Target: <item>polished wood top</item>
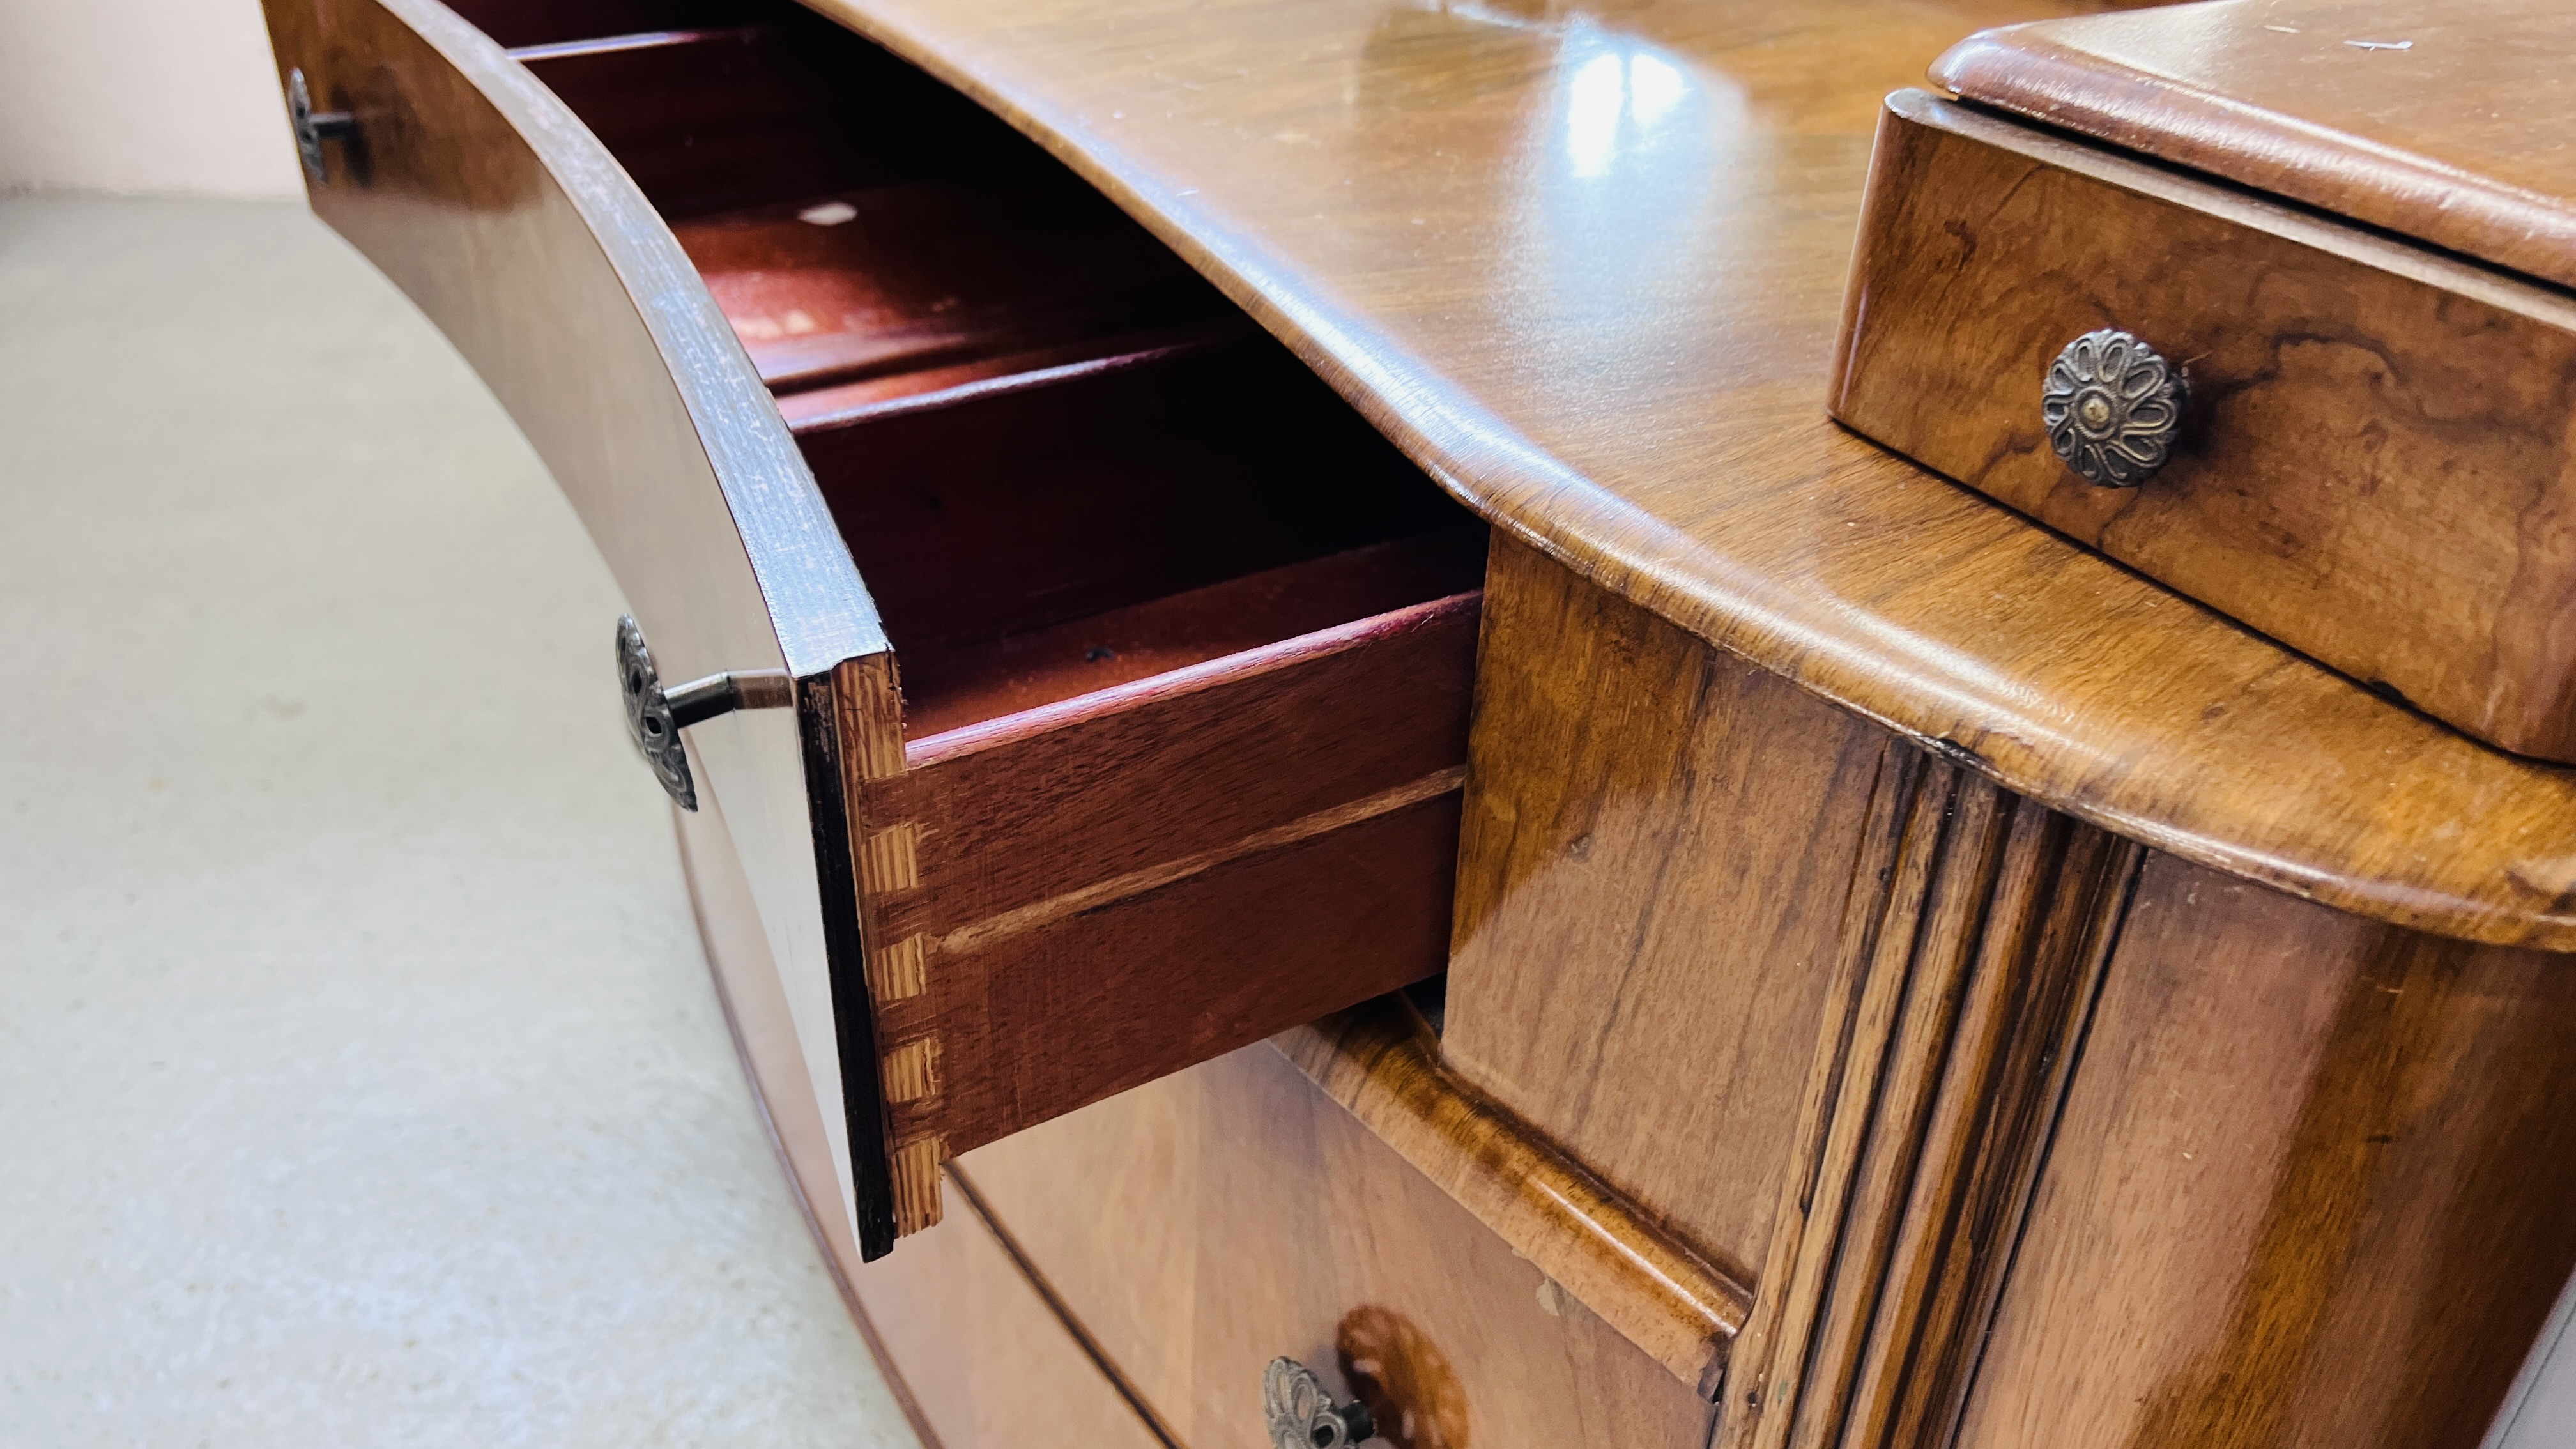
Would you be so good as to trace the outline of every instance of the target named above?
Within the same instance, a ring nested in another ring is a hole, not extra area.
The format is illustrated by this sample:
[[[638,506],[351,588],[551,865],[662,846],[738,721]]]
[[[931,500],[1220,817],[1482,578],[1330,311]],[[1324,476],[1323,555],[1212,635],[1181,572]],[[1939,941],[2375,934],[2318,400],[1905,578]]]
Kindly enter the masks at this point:
[[[1738,0],[1574,5],[1515,0],[1416,6],[1361,0],[807,0],[972,93],[1068,160],[1291,343],[1431,472],[1503,527],[1678,624],[2054,806],[2164,850],[2344,908],[2469,938],[2576,948],[2576,777],[2479,746],[1833,426],[1823,405],[1871,135],[1882,97],[1971,30],[2048,11],[2044,4]]]
[[[1961,95],[2308,203],[2564,285],[2576,285],[2576,150],[2565,124],[2576,103],[2576,9],[2552,0],[2221,0],[2215,4],[2017,26],[1970,38],[1939,59],[1932,77]]]

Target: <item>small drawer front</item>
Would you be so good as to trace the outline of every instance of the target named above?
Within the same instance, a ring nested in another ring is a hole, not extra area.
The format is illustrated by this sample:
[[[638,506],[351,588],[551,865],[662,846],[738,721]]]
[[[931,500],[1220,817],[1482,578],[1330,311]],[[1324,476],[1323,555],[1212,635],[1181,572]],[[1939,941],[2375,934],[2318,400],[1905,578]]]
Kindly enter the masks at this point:
[[[2576,641],[2566,623],[2576,591],[2576,485],[2568,454],[2576,402],[2576,304],[2531,285],[1916,93],[1900,93],[1883,118],[1855,263],[1832,410],[1838,420],[2356,678],[2494,744],[2553,759],[2576,759]],[[2043,389],[2063,348],[2100,328],[2129,332],[2175,366],[2188,388],[2168,461],[2135,486],[2096,486],[2059,457],[2043,414]]]
[[[1712,1406],[1545,1276],[1343,1110],[1277,1051],[1256,1045],[965,1156],[957,1175],[1173,1440],[1206,1449],[1271,1449],[1262,1411],[1265,1369],[1278,1356],[1302,1362],[1336,1400],[1364,1402],[1385,1442],[1399,1446],[1616,1445],[1624,1449],[1697,1449],[1707,1437]]]

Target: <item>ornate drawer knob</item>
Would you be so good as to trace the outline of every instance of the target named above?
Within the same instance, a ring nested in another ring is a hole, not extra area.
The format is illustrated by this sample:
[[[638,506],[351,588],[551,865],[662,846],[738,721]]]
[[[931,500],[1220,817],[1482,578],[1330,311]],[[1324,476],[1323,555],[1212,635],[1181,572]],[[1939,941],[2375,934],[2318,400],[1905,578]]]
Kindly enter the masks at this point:
[[[693,776],[680,732],[689,726],[741,709],[792,706],[793,687],[784,673],[750,671],[712,675],[680,686],[663,687],[643,631],[631,616],[622,616],[617,625],[617,662],[630,740],[672,799],[689,811],[698,808]]]
[[[1293,1359],[1282,1357],[1271,1360],[1264,1374],[1264,1405],[1270,1440],[1275,1449],[1338,1449],[1370,1439],[1376,1431],[1370,1411],[1358,1401],[1337,1406],[1313,1373]]]
[[[326,141],[347,139],[354,134],[355,124],[351,115],[344,111],[321,111],[314,108],[308,82],[301,68],[290,69],[287,86],[290,120],[303,166],[315,185],[328,184],[327,165],[323,146]]]
[[[2067,345],[2050,366],[2042,390],[2041,415],[2054,451],[2087,482],[2106,487],[2137,487],[2164,466],[2179,435],[2186,389],[2180,372],[2152,347],[2126,331],[2107,329],[2086,333]]]

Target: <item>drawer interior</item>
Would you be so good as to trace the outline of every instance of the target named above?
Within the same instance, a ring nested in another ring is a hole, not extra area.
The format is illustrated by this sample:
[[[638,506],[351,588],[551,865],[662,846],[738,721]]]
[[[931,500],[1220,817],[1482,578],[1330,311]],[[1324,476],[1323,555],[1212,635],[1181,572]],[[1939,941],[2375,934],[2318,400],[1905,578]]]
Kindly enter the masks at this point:
[[[906,736],[916,744],[963,727],[1479,588],[1485,531],[1336,396],[1165,247],[1042,150],[975,105],[876,46],[792,4],[749,0],[487,0],[483,22],[605,142],[673,226],[797,435],[883,617],[902,664]]]
[[[789,200],[826,201],[836,194],[933,176],[958,179],[1043,165],[1044,154],[999,121],[919,72],[787,0],[553,0],[535,5],[483,0],[484,24],[516,58],[565,101],[620,161],[658,212],[675,223]]]
[[[757,23],[782,11],[772,0],[449,0],[449,8],[501,45],[514,49],[679,30],[716,28]]]
[[[902,658],[908,727],[915,738],[1479,587],[1484,535],[1282,349],[1260,337],[1163,345],[1098,366],[1071,365],[1008,381],[869,406],[797,427],[810,459]]]
[[[894,653],[845,664],[836,692],[892,1216],[902,1232],[937,1221],[940,1160],[1434,973],[1444,966],[1487,531],[1300,362],[1146,231],[1032,142],[875,45],[787,3],[565,3],[510,10],[512,52],[583,118],[669,221],[795,435],[883,620]]]

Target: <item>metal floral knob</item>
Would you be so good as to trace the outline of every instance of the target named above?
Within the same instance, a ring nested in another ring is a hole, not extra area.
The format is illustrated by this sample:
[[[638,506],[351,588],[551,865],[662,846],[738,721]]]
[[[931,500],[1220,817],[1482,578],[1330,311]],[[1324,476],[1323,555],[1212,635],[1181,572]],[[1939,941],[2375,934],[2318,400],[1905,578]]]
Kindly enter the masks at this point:
[[[618,671],[630,741],[673,800],[692,812],[697,808],[693,777],[676,719],[642,630],[630,615],[618,620],[617,637]]]
[[[642,630],[632,616],[621,616],[617,628],[617,664],[630,741],[674,801],[688,811],[698,809],[694,779],[680,731],[691,726],[742,709],[789,707],[793,704],[793,687],[785,674],[773,671],[748,671],[717,674],[676,686],[664,687]]]
[[[2103,329],[2083,334],[2065,347],[2048,369],[2042,390],[2041,415],[2054,451],[2078,474],[2099,487],[2136,487],[2156,473],[2167,461],[2179,437],[2186,391],[2181,373],[2151,346],[2126,331]]]
[[[314,108],[308,81],[298,66],[288,71],[287,94],[291,125],[304,169],[316,185],[328,183],[327,165],[323,145],[325,141],[347,139],[355,133],[355,122],[347,111],[321,111]]]
[[[1264,1374],[1264,1405],[1269,1436],[1274,1449],[1338,1449],[1370,1439],[1376,1432],[1371,1412],[1362,1403],[1336,1404],[1313,1373],[1293,1359],[1282,1357],[1271,1360]]]

